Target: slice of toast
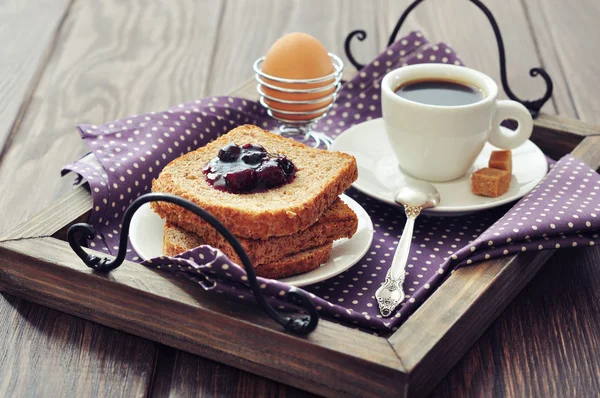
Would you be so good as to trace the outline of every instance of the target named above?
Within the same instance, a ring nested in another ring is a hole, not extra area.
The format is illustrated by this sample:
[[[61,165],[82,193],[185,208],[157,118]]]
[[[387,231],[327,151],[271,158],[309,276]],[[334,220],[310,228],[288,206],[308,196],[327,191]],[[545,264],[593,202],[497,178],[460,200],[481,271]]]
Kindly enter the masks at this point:
[[[291,276],[307,272],[317,268],[322,264],[326,262],[332,250],[332,242],[294,254],[289,255],[271,263],[259,265],[254,265],[257,275],[263,277],[273,279]],[[195,234],[173,226],[168,223],[165,226],[165,231],[163,241],[163,254],[170,256],[174,256],[199,246],[205,243]],[[237,262],[230,257],[234,262],[240,264],[239,258]]]
[[[152,185],[152,192],[170,193],[188,199],[211,213],[237,236],[253,239],[268,239],[269,237],[290,235],[311,226],[344,190],[348,188],[356,180],[358,173],[355,158],[342,153],[316,149],[250,125],[245,125],[236,128],[203,147],[177,158],[166,166]],[[208,183],[202,171],[206,164],[217,155],[219,150],[228,143],[243,145],[247,143],[260,144],[269,152],[286,155],[297,168],[296,177],[291,183],[259,193],[235,194],[215,189]],[[178,206],[162,202],[153,202],[152,206],[159,215],[164,218],[177,216],[179,220],[187,219],[190,224],[199,223],[200,218]]]
[[[269,264],[291,254],[300,252],[307,249],[324,245],[335,240],[343,238],[350,238],[356,231],[358,224],[358,219],[355,213],[342,201],[338,199],[323,214],[316,223],[304,230],[291,235],[270,238],[265,240],[258,240],[243,238],[238,238],[254,265]],[[173,229],[180,229],[184,231],[193,231],[202,242],[223,251],[232,261],[240,263],[239,258],[233,248],[221,234],[205,222],[198,224],[189,222],[187,216],[180,220],[167,215],[167,223],[165,227],[165,237]]]

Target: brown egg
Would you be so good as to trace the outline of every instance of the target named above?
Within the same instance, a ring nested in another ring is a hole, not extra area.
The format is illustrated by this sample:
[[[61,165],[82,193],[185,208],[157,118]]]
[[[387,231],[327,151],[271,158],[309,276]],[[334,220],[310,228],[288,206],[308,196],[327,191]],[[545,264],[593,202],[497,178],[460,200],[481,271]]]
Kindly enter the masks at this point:
[[[267,53],[262,68],[263,72],[274,77],[293,79],[308,79],[324,77],[333,73],[334,68],[326,49],[319,41],[310,35],[303,33],[291,33],[282,37],[273,44]],[[285,100],[308,100],[319,99],[336,91],[334,87],[323,91],[309,94],[295,93],[286,93],[265,87],[262,90],[268,95],[275,98]],[[331,103],[332,99],[330,98],[314,104],[285,104],[265,99],[268,105],[285,111],[310,111],[325,107]],[[328,81],[318,83],[306,84],[283,83],[267,80],[271,84],[279,87],[295,89],[302,89],[322,87],[334,82],[333,78]],[[306,120],[319,116],[321,112],[304,115],[293,115],[274,112],[274,116],[294,120]]]

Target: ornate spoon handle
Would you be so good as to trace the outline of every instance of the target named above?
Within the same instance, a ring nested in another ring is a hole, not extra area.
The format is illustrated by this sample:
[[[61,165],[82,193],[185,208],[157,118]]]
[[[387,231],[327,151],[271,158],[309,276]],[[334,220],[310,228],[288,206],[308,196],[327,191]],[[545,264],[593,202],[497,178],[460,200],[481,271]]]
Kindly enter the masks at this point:
[[[379,307],[381,315],[385,317],[390,316],[394,309],[404,300],[405,296],[402,286],[405,278],[405,269],[410,251],[411,244],[414,228],[415,220],[419,215],[422,209],[417,206],[405,206],[405,211],[407,216],[407,220],[399,243],[393,258],[392,264],[387,273],[385,281],[375,294]]]

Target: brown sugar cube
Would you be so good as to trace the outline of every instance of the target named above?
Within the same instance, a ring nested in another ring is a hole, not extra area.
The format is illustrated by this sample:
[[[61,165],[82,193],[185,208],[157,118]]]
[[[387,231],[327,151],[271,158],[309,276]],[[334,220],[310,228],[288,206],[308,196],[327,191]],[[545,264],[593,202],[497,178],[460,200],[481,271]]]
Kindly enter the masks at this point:
[[[491,197],[499,197],[508,191],[511,179],[511,172],[504,170],[500,170],[492,168],[483,168],[473,173],[471,180],[472,184],[472,192],[477,195]]]
[[[512,152],[509,150],[500,150],[498,151],[493,151],[490,158],[489,163],[489,167],[495,169],[501,170],[505,170],[512,174]]]

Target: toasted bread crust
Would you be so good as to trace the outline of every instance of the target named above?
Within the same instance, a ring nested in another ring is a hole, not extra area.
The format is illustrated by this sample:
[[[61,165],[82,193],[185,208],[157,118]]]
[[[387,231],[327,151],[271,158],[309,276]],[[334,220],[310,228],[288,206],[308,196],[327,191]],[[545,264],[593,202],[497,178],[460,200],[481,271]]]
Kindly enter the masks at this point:
[[[290,235],[305,229],[314,224],[335,199],[356,180],[358,173],[355,158],[347,154],[316,149],[250,125],[245,125],[234,129],[203,147],[178,158],[167,165],[152,185],[152,191],[170,193],[187,199],[208,211],[216,217],[237,236],[252,239],[268,239],[269,237]],[[262,145],[270,152],[283,154],[290,158],[297,168],[296,178],[292,183],[260,193],[246,194],[234,194],[217,190],[209,185],[202,171],[207,162],[216,156],[220,148],[229,143],[241,144],[254,143]],[[152,207],[163,218],[186,220],[186,224],[192,225],[201,223],[200,218],[178,206],[162,202],[153,202]],[[191,228],[193,232],[202,233],[199,229]]]
[[[254,265],[257,275],[262,277],[274,279],[287,277],[307,272],[317,268],[322,264],[326,262],[332,250],[332,242],[297,253],[286,256],[277,261],[268,264]],[[163,240],[163,254],[170,256],[174,256],[201,245],[205,243],[196,235],[173,226],[167,223],[165,226],[165,232]],[[239,264],[239,260],[234,260],[230,257],[231,260]]]
[[[301,252],[295,255],[291,255],[276,262],[268,264],[260,265],[255,268],[257,275],[265,278],[276,279],[288,277],[305,273],[313,270],[319,268],[322,264],[326,263],[331,253],[332,247],[332,242],[328,244]]]
[[[356,231],[358,224],[358,219],[355,213],[344,203],[338,199],[326,210],[318,221],[308,228],[291,235],[270,238],[265,240],[258,240],[243,238],[238,239],[246,251],[253,264],[258,265],[271,263],[291,254],[315,247],[324,245],[335,240],[343,238],[350,238]],[[165,229],[165,234],[170,229],[179,227],[184,230],[193,232],[199,236],[201,242],[222,250],[231,260],[239,263],[239,258],[233,248],[221,234],[205,222],[198,224],[190,223],[187,218],[177,219],[171,216],[167,216],[167,225]]]

